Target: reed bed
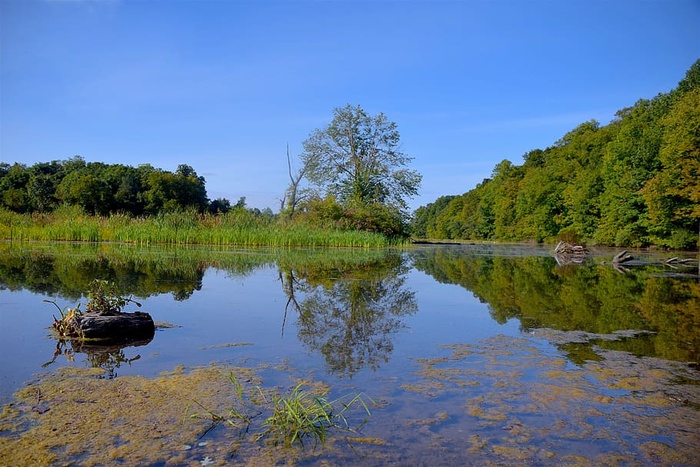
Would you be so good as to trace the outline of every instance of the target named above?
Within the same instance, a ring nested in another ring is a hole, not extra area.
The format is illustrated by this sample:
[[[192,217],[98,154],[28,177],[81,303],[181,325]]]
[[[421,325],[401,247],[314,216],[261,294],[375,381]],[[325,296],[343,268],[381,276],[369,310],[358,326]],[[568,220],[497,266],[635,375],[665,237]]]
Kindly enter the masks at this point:
[[[0,238],[14,241],[85,242],[114,242],[144,245],[154,244],[175,245],[200,244],[207,245],[218,245],[290,247],[356,247],[367,248],[391,246],[403,243],[373,232],[322,229],[302,224],[280,222],[272,218],[254,215],[246,211],[240,212],[233,211],[223,215],[200,214],[195,212],[178,212],[149,217],[133,217],[122,214],[107,216],[92,216],[72,207],[65,207],[48,214],[18,214],[7,211],[0,211]]]

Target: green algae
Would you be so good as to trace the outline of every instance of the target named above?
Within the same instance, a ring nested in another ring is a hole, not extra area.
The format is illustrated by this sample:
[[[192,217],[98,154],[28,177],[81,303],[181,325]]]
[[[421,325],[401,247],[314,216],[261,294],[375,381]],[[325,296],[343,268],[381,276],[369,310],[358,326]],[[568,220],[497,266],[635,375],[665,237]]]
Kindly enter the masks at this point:
[[[318,455],[293,448],[280,449],[264,442],[236,415],[247,411],[250,419],[263,413],[262,403],[275,397],[277,389],[265,388],[254,368],[214,366],[189,369],[180,366],[155,378],[133,376],[105,379],[103,370],[65,367],[41,376],[38,380],[16,392],[14,401],[0,410],[0,456],[7,465],[148,465],[158,463],[165,465],[184,465],[205,462],[220,466],[234,462],[257,465],[274,465],[286,459],[301,458]],[[311,394],[325,394],[331,389],[321,381],[299,380]],[[232,378],[242,383],[238,386],[231,384]],[[46,410],[36,410],[40,403]],[[209,436],[218,429],[217,436]]]
[[[696,435],[700,429],[700,389],[700,374],[688,364],[647,357],[636,357],[624,352],[596,349],[601,358],[571,367],[559,356],[544,352],[531,339],[496,336],[476,343],[441,346],[451,355],[416,360],[419,367],[413,374],[417,378],[403,388],[413,392],[424,390],[423,395],[451,421],[448,425],[437,424],[429,414],[422,420],[412,419],[412,426],[431,426],[431,438],[422,443],[423,449],[435,443],[441,444],[445,452],[435,453],[434,462],[450,458],[450,438],[464,433],[468,454],[461,456],[462,463],[487,465],[538,464],[551,465],[624,465],[631,464],[694,465],[700,442]],[[418,449],[419,443],[402,433],[395,433],[394,443]],[[565,333],[557,333],[558,342],[566,343]],[[578,341],[583,337],[572,332],[572,341]],[[599,336],[584,336],[592,341]]]
[[[172,374],[151,379],[135,376],[126,376],[115,379],[101,379],[99,371],[65,367],[16,392],[16,401],[9,405],[16,410],[13,419],[18,429],[28,418],[32,427],[25,431],[14,429],[12,435],[0,437],[0,456],[12,465],[47,465],[55,462],[88,465],[110,464],[121,462],[146,464],[169,458],[180,459],[179,447],[197,439],[204,427],[201,421],[184,416],[188,401],[197,399],[212,407],[223,408],[230,402],[225,390],[225,376],[219,368],[199,368],[187,373]],[[31,410],[38,393],[48,409],[45,413],[39,414]],[[238,369],[246,374],[250,370]]]

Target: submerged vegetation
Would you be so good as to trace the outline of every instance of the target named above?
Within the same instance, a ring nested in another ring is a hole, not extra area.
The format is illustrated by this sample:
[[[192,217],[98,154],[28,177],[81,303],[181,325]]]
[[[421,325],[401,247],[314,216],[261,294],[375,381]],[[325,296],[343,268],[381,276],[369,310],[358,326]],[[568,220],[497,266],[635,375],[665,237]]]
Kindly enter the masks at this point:
[[[350,419],[366,419],[369,411],[359,396],[328,402],[329,387],[324,382],[293,378],[290,390],[263,383],[261,372],[280,371],[288,378],[290,368],[208,366],[189,369],[179,367],[151,379],[133,375],[106,380],[103,370],[66,367],[42,376],[16,393],[13,402],[0,408],[0,458],[9,465],[286,465],[291,463],[329,465],[402,465],[408,462],[423,465],[564,465],[694,465],[700,442],[697,436],[700,373],[684,364],[633,356],[608,350],[599,361],[589,360],[574,368],[536,339],[500,336],[474,342],[441,345],[433,358],[418,358],[411,367],[379,381],[372,389],[383,398],[359,436],[348,429]],[[322,443],[323,449],[305,449],[302,439]]]
[[[149,465],[157,463],[178,465],[209,460],[216,465],[224,465],[232,461],[259,462],[272,465],[289,457],[300,459],[315,455],[304,450],[303,440],[307,438],[323,444],[334,430],[352,431],[346,416],[369,415],[369,409],[360,395],[329,401],[325,398],[329,391],[328,385],[308,380],[300,381],[289,394],[280,394],[277,389],[265,387],[255,368],[212,366],[186,370],[181,367],[155,378],[124,376],[114,379],[105,379],[103,370],[65,367],[43,377],[40,381],[17,392],[16,401],[3,407],[0,413],[0,458],[9,465],[50,465],[56,463],[78,465]],[[225,421],[224,425],[240,429],[235,437],[230,430],[216,430]],[[266,417],[258,426],[250,427],[254,419]],[[206,408],[203,413],[193,413],[193,408]]]
[[[9,465],[562,465],[693,464],[698,448],[699,393],[696,277],[685,277],[683,270],[648,261],[624,274],[588,256],[583,264],[559,266],[548,248],[480,246],[421,247],[398,251],[393,249],[236,249],[227,247],[146,247],[98,242],[97,244],[5,244],[0,246],[0,287],[10,292],[24,288],[53,296],[77,294],[78,301],[96,276],[106,308],[119,308],[108,296],[174,294],[174,300],[188,300],[188,293],[201,293],[191,308],[175,303],[193,318],[224,329],[213,339],[205,326],[199,343],[202,352],[194,360],[226,362],[159,373],[201,352],[194,345],[183,346],[177,330],[163,330],[162,341],[147,350],[74,348],[63,359],[54,358],[51,372],[33,378],[0,408],[0,458]],[[264,278],[266,295],[270,286],[281,288],[269,297],[284,332],[285,321],[309,352],[292,352],[282,361],[277,347],[244,331],[239,334],[216,320],[218,315],[201,306],[213,289],[207,269],[214,268],[230,282]],[[456,284],[469,290],[488,310],[461,292],[444,300],[426,301],[406,277]],[[501,323],[506,334],[519,325],[523,333],[515,337],[500,334],[497,324],[485,340],[471,337],[480,330],[461,328],[480,321],[474,310]],[[165,296],[162,319],[177,319]],[[437,316],[455,317],[435,327],[423,324]],[[408,348],[410,325],[422,335]],[[431,304],[455,304],[452,310],[437,310]],[[159,350],[177,355],[159,360]]]

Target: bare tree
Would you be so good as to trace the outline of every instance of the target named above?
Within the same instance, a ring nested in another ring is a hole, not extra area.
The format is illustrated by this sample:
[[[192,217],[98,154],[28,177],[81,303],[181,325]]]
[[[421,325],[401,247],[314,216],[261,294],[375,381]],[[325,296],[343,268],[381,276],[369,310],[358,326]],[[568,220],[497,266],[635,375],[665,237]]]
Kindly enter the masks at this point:
[[[285,214],[289,219],[293,216],[300,203],[307,199],[310,193],[310,190],[301,188],[300,185],[308,169],[308,165],[304,164],[298,171],[294,172],[292,161],[289,150],[289,146],[287,143],[287,153],[288,172],[290,179],[290,184],[281,200],[280,210],[280,214]]]

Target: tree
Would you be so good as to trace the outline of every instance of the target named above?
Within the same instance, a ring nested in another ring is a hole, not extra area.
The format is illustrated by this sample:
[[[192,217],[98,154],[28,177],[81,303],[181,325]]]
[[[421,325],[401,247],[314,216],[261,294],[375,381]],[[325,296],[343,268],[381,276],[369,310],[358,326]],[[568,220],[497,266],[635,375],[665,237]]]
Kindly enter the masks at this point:
[[[411,225],[412,234],[416,237],[423,238],[428,237],[428,230],[434,230],[436,224],[436,220],[438,216],[456,196],[452,195],[440,196],[436,201],[425,206],[421,206],[415,211]]]
[[[293,217],[296,210],[302,202],[308,200],[312,193],[311,190],[300,188],[300,184],[307,170],[307,166],[305,164],[302,168],[295,172],[293,170],[291,158],[289,151],[289,147],[287,144],[287,156],[288,172],[290,179],[290,184],[285,193],[281,201],[280,212],[285,214],[289,218]]]
[[[231,207],[230,201],[225,198],[218,198],[210,202],[208,209],[209,212],[213,214],[224,214],[230,211]]]
[[[383,112],[373,117],[369,115],[359,106],[355,107],[348,105],[342,108],[335,108],[333,121],[325,128],[315,130],[303,144],[304,151],[301,157],[309,181],[325,190],[327,195],[335,196],[342,205],[370,205],[376,203],[390,206],[404,212],[407,207],[406,198],[416,195],[422,178],[418,172],[405,168],[412,159],[399,150],[400,137],[395,123],[389,122]]]
[[[107,214],[106,200],[110,195],[110,191],[106,182],[86,169],[83,171],[78,171],[72,172],[65,177],[57,188],[56,193],[57,198],[66,203],[77,205],[84,209],[88,214]]]
[[[698,237],[694,236],[693,232],[700,232],[700,87],[685,93],[676,103],[662,121],[665,130],[663,144],[660,153],[660,159],[664,169],[648,181],[642,192],[649,206],[649,214],[654,227],[652,233],[659,237],[655,242],[674,248],[685,248],[692,247]]]
[[[29,202],[27,195],[26,186],[29,180],[30,176],[26,166],[22,164],[16,163],[11,166],[4,164],[0,168],[0,202],[7,208],[16,212],[23,212],[27,211]]]

